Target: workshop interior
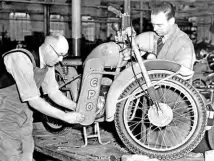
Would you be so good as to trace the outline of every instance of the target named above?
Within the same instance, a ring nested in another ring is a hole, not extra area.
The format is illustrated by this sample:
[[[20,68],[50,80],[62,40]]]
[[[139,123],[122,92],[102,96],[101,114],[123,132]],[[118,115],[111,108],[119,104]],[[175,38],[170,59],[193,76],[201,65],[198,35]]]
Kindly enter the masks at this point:
[[[69,47],[66,57],[59,63],[54,66],[55,78],[62,93],[68,98],[76,103],[76,112],[84,114],[85,118],[81,123],[70,124],[42,113],[30,107],[33,114],[33,137],[35,144],[33,157],[35,161],[145,161],[211,161],[214,157],[214,22],[214,0],[165,0],[165,2],[170,2],[175,8],[175,22],[180,30],[187,35],[193,46],[195,59],[192,71],[178,63],[170,60],[154,59],[150,60],[145,58],[155,50],[154,24],[151,20],[152,7],[164,0],[6,0],[0,0],[0,53],[2,58],[6,52],[16,49],[20,50],[25,49],[30,51],[39,49],[46,37],[52,33],[59,33],[67,39]],[[40,97],[52,106],[66,113],[68,110],[58,105],[42,92]],[[0,80],[5,70],[4,61],[1,57],[0,62]],[[173,39],[172,43],[176,43]]]

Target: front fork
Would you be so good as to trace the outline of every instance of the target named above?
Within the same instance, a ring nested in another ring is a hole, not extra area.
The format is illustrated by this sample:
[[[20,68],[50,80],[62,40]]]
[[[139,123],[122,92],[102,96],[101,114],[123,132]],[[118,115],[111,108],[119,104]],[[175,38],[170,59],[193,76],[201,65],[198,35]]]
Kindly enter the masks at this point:
[[[151,99],[152,105],[154,105],[156,107],[157,111],[160,110],[159,104],[160,102],[160,98],[158,94],[156,92],[154,86],[153,86],[148,73],[145,66],[140,53],[138,48],[135,42],[136,41],[132,41],[132,48],[134,52],[139,65],[140,69],[145,80],[145,82],[148,88],[147,89],[149,97],[150,101]]]

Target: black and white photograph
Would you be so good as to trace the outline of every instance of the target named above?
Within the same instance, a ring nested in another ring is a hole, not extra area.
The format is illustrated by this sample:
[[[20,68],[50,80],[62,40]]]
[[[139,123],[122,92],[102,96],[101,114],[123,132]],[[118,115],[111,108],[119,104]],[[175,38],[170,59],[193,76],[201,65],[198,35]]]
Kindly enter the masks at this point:
[[[213,161],[214,154],[214,0],[208,0],[0,0],[0,161]]]

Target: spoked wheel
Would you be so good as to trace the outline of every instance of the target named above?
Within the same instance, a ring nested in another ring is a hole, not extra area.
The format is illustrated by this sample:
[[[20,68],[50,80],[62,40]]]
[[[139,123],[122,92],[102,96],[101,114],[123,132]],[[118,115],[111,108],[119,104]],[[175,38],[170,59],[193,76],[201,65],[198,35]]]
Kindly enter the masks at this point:
[[[160,97],[160,101],[158,109],[153,105],[148,97],[145,81],[141,78],[133,80],[121,95],[121,98],[128,97],[128,98],[118,103],[114,121],[115,121],[116,130],[119,136],[128,149],[134,153],[146,154],[152,158],[157,158],[161,160],[170,160],[182,157],[196,147],[204,136],[207,119],[206,118],[206,109],[204,103],[199,94],[193,87],[183,80],[177,77],[176,77],[162,81],[159,81],[167,76],[166,74],[152,74],[150,77],[153,83],[157,83],[154,88]]]
[[[195,88],[200,87],[206,87],[207,85],[206,86],[206,81],[203,79],[199,79],[201,78],[193,80],[192,84]]]
[[[52,118],[48,116],[45,116],[44,114],[43,122],[42,122],[44,126],[47,131],[53,134],[62,135],[66,134],[71,130],[70,128],[72,127],[67,126],[69,125],[61,121],[54,118]]]
[[[53,134],[62,135],[67,134],[71,129],[71,127],[70,127],[64,122],[60,120],[44,115],[43,116],[42,122],[44,126],[47,131]],[[55,76],[58,83],[60,85],[64,84],[65,82],[62,76],[59,72],[56,71],[56,72]],[[58,106],[47,97],[48,98],[45,98],[47,102],[48,102],[53,105],[55,105],[53,106],[62,110],[61,107]],[[68,94],[64,92],[65,96],[66,95]]]

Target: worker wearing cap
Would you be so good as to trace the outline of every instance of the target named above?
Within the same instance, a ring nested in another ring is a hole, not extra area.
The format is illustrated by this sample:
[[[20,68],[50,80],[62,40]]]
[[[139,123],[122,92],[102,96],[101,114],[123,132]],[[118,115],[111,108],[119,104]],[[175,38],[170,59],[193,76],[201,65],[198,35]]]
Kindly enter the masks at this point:
[[[33,159],[34,142],[32,136],[32,130],[33,128],[32,123],[33,119],[30,107],[39,111],[44,114],[64,121],[68,123],[79,123],[84,120],[84,116],[80,113],[74,112],[76,107],[76,103],[66,97],[59,89],[58,83],[55,78],[55,72],[54,65],[61,61],[68,51],[69,47],[67,40],[62,34],[53,34],[46,37],[43,44],[39,47],[37,55],[36,54],[25,49],[15,49],[3,54],[4,63],[7,71],[5,75],[0,81],[0,154],[0,161],[32,161]],[[40,97],[40,86],[44,94],[48,94],[50,99],[59,105],[74,111],[70,112],[64,112],[50,105],[50,104]]]

